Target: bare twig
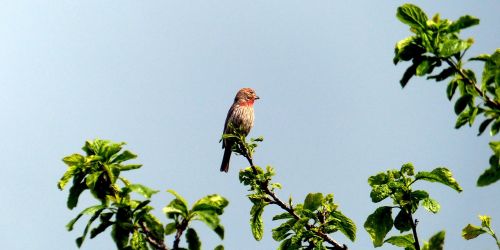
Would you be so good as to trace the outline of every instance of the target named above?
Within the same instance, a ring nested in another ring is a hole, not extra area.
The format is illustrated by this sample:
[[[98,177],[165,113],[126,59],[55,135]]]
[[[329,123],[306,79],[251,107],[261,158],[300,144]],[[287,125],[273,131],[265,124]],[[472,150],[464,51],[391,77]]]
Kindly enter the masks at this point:
[[[417,233],[416,228],[418,221],[413,219],[411,212],[406,212],[409,214],[412,231],[414,239],[414,246],[416,250],[420,250],[420,247]]]
[[[183,233],[187,227],[188,225],[188,221],[184,219],[183,219],[180,224],[180,225],[177,229],[176,236],[175,234],[175,239],[173,245],[173,250],[177,250],[179,247],[180,239]]]

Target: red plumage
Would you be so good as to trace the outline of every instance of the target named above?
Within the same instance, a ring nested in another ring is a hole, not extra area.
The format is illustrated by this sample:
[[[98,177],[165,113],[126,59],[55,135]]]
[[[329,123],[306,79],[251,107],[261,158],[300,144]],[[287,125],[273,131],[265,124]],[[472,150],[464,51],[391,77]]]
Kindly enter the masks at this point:
[[[256,94],[254,90],[250,88],[243,88],[238,91],[235,97],[234,102],[230,108],[228,112],[224,126],[223,134],[233,134],[235,129],[239,129],[247,136],[253,126],[254,120],[254,112],[253,105],[255,100],[260,98]],[[228,172],[229,167],[229,163],[231,155],[231,148],[235,141],[228,139],[224,139],[222,145],[223,150],[224,148],[224,154],[221,166],[220,171]],[[233,126],[229,126],[230,123]]]

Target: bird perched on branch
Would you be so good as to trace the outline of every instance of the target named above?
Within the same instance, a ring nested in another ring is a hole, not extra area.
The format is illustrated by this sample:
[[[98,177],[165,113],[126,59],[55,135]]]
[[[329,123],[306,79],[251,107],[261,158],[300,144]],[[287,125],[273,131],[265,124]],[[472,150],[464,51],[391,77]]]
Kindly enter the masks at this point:
[[[234,130],[237,129],[246,136],[248,135],[250,131],[253,126],[254,120],[254,110],[253,105],[255,100],[259,99],[254,90],[250,88],[241,88],[237,93],[235,97],[234,102],[230,108],[227,115],[224,126],[223,134],[234,134]],[[228,172],[229,167],[229,163],[232,151],[231,149],[235,141],[228,138],[222,140],[222,148],[224,149],[224,153],[220,171]]]

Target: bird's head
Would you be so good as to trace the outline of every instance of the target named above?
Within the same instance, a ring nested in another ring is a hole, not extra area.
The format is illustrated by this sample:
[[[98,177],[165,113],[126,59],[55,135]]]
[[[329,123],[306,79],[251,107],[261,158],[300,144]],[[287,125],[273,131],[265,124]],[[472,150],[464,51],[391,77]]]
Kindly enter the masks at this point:
[[[253,105],[253,104],[256,99],[260,99],[256,94],[254,90],[250,88],[243,88],[239,90],[235,97],[235,100],[233,100],[241,105]]]

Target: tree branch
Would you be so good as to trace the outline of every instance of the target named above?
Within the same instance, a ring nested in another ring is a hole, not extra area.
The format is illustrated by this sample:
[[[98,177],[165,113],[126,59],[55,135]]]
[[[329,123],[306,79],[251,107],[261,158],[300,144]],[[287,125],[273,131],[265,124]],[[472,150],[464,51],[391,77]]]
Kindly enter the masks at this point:
[[[183,219],[180,224],[180,225],[177,229],[176,236],[175,234],[175,239],[173,245],[173,250],[177,250],[179,247],[180,239],[183,233],[187,227],[188,223],[188,221],[184,219]]]
[[[299,220],[300,218],[295,212],[292,205],[288,205],[278,198],[274,192],[269,189],[268,182],[259,182],[260,187],[265,193],[271,197],[270,203],[278,205],[281,208],[286,211],[296,219]],[[348,250],[348,247],[344,244],[342,245],[333,239],[328,235],[318,230],[313,230],[316,229],[313,225],[305,224],[306,228],[325,241],[329,243],[333,246],[335,250]],[[249,156],[248,152],[242,155],[248,160],[254,174],[258,174],[258,171],[254,164],[251,155]]]
[[[420,250],[420,247],[417,233],[416,229],[417,223],[419,221],[413,220],[413,218],[411,212],[406,212],[409,214],[411,225],[413,235],[414,239],[414,246],[416,250]]]
[[[497,108],[498,109],[500,109],[500,103],[497,102],[491,99],[490,98],[485,92],[480,89],[474,79],[472,79],[465,73],[463,69],[458,66],[457,63],[453,62],[451,59],[447,58],[445,59],[444,59],[446,63],[456,71],[461,77],[467,81],[466,84],[472,85],[479,94],[485,103]]]
[[[151,232],[147,226],[143,221],[142,223],[140,223],[141,228],[146,237],[146,240],[157,250],[169,250],[167,246],[164,244],[163,240],[156,239],[153,237]]]

